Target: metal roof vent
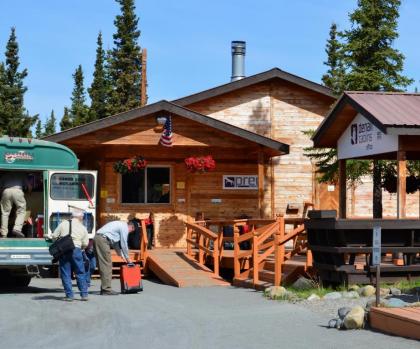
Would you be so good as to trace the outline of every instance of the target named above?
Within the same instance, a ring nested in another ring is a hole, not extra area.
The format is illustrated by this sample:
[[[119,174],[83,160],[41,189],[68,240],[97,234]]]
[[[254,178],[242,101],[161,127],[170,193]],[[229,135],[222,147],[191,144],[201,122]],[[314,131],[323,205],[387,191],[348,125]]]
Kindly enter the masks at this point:
[[[246,42],[244,41],[232,41],[231,45],[232,51],[232,71],[231,82],[239,80],[245,78],[245,62]]]

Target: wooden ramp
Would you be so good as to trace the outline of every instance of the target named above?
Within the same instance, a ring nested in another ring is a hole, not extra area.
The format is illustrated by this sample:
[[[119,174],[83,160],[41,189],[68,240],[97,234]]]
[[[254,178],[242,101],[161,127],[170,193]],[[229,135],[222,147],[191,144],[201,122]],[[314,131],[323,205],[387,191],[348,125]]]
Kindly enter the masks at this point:
[[[392,308],[380,308],[372,307],[369,315],[371,327],[377,330],[399,336],[420,340],[420,308],[416,307]]]
[[[160,280],[166,284],[178,287],[200,287],[223,286],[231,285],[220,277],[216,277],[210,269],[204,266],[200,265],[194,260],[188,257],[182,250],[163,249],[148,250],[147,265],[147,269],[153,272]]]

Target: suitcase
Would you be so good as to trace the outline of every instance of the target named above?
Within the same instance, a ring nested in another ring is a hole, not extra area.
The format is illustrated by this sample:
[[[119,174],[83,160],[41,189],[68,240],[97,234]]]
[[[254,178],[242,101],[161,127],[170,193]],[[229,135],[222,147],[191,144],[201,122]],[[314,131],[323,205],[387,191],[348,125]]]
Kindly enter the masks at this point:
[[[120,271],[121,294],[136,293],[140,291],[143,291],[140,266],[138,265],[122,265]]]

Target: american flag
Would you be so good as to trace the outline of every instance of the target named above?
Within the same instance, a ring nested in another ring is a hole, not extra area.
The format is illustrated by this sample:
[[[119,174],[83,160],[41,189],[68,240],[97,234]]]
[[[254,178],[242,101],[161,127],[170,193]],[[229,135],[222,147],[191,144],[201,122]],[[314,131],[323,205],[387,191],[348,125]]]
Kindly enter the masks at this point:
[[[160,139],[159,143],[164,146],[168,147],[172,147],[172,127],[171,116],[169,115],[166,120]]]

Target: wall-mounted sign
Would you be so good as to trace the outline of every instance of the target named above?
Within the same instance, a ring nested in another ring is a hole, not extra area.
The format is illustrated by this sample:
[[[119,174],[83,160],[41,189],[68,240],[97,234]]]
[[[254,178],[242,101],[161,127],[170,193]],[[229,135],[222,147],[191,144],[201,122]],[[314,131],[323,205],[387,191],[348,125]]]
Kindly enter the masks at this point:
[[[9,153],[5,153],[4,156],[4,160],[8,163],[13,163],[17,161],[33,161],[34,157],[32,153],[27,152],[23,151],[17,151],[19,152]]]
[[[254,190],[258,189],[258,176],[256,175],[223,175],[223,189],[243,189]]]
[[[354,158],[397,151],[398,149],[398,135],[385,134],[381,131],[372,123],[360,114],[358,114],[338,140],[337,149],[338,159],[345,159]]]
[[[185,189],[185,182],[181,181],[177,181],[176,184],[176,188],[179,189]]]

